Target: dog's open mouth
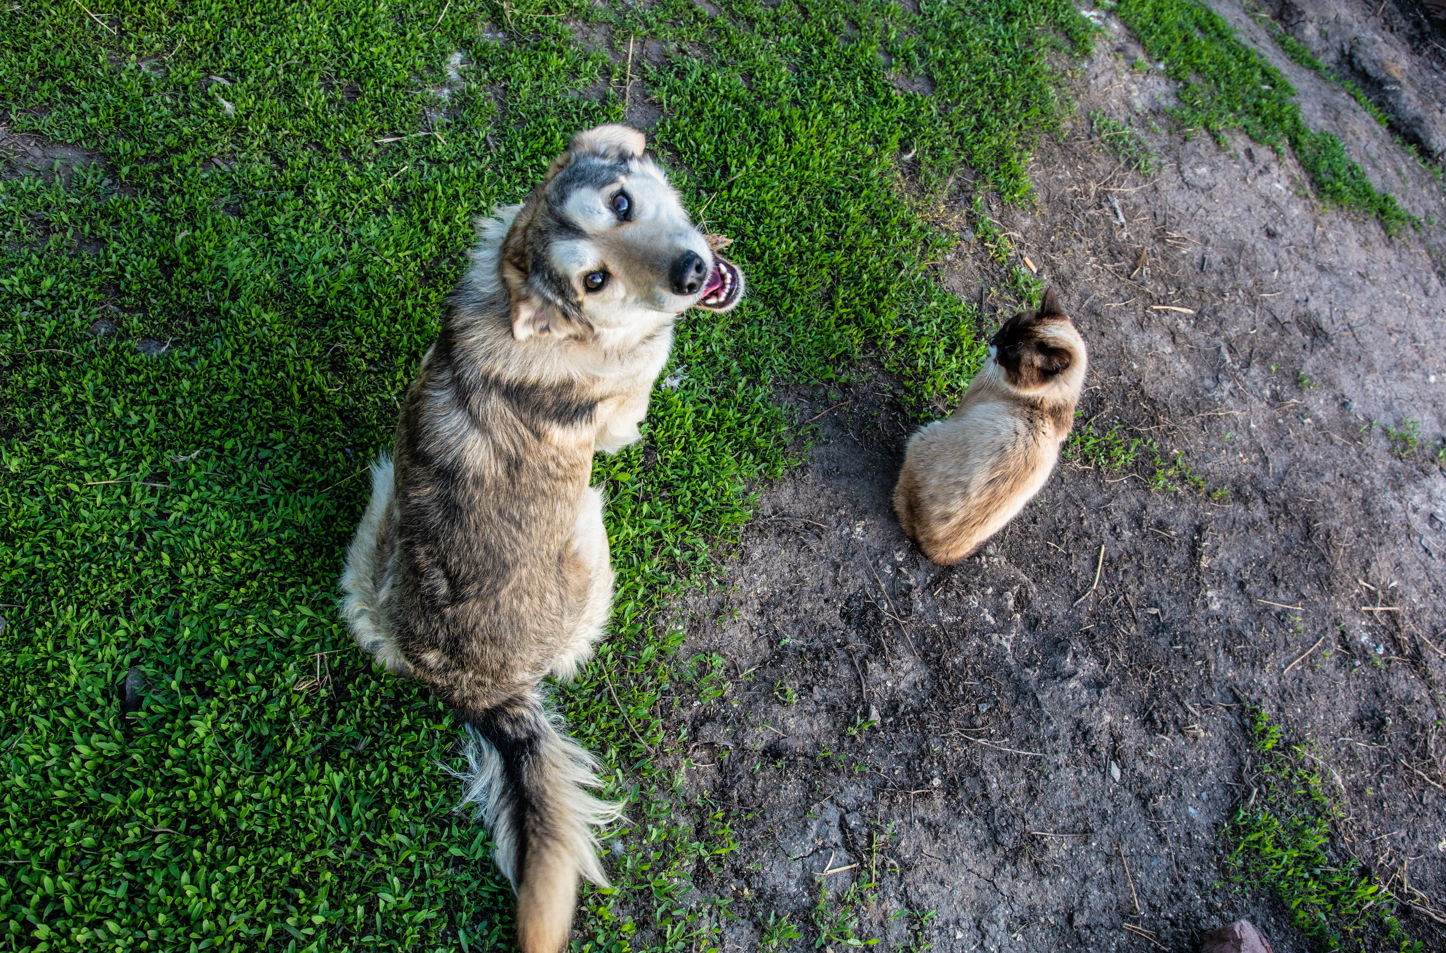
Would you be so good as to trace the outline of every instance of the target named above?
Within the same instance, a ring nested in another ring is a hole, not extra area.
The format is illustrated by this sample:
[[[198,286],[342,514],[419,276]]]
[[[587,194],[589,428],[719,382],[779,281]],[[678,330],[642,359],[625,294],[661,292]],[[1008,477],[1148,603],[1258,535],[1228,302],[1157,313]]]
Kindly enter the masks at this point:
[[[737,303],[741,297],[744,287],[743,275],[738,268],[715,253],[713,269],[696,305],[709,310],[722,311],[727,310]]]

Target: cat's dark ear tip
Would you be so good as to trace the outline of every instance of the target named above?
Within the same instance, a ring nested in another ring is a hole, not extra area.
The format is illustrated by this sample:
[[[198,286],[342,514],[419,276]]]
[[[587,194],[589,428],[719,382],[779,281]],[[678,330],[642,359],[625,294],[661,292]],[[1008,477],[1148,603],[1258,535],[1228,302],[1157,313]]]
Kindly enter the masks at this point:
[[[1045,291],[1041,305],[1037,313],[1040,318],[1066,315],[1060,304],[1055,290],[1052,286]]]

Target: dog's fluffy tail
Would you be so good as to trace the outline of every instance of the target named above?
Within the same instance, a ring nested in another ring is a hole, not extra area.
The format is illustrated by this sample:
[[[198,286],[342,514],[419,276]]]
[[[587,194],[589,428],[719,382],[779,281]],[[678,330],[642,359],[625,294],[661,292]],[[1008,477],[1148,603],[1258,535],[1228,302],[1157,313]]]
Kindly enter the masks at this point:
[[[580,877],[606,887],[607,882],[597,855],[594,827],[610,824],[620,818],[622,804],[600,801],[585,789],[598,786],[593,756],[563,732],[561,718],[545,709],[537,688],[528,694],[484,711],[457,710],[467,724],[466,772],[451,772],[467,784],[461,808],[470,808],[485,823],[496,845],[495,859],[518,895],[518,942],[521,953],[557,953],[567,945]]]
[[[394,542],[386,525],[391,516],[394,487],[394,471],[392,459],[383,453],[371,466],[371,497],[346,556],[344,572],[340,584],[344,594],[341,604],[341,612],[358,645],[397,674],[408,674],[410,669],[392,637],[383,608],[387,594]]]

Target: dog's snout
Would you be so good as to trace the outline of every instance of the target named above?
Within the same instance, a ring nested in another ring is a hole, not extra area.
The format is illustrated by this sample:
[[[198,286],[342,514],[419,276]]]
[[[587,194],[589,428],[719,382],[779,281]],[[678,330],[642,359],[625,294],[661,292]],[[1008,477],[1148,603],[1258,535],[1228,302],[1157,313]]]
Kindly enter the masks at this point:
[[[695,295],[702,289],[706,275],[707,268],[702,258],[693,251],[687,251],[674,262],[670,271],[672,291],[678,295]]]

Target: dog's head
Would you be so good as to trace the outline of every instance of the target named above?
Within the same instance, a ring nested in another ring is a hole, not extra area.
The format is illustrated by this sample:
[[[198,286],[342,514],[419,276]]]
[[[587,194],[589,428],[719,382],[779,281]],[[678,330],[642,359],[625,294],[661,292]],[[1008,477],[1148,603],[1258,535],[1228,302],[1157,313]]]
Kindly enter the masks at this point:
[[[644,152],[645,136],[626,126],[604,125],[578,134],[519,212],[502,244],[501,271],[511,297],[513,332],[518,341],[536,335],[589,336],[598,328],[623,328],[642,319],[671,316],[695,306],[717,311],[731,310],[742,297],[744,282],[742,271],[713,252],[684,209],[662,170]]]
[[[1037,391],[1057,382],[1072,368],[1084,360],[1083,342],[1052,289],[1047,290],[1039,309],[1018,314],[1003,324],[991,339],[989,350],[1009,385],[1022,391]]]

